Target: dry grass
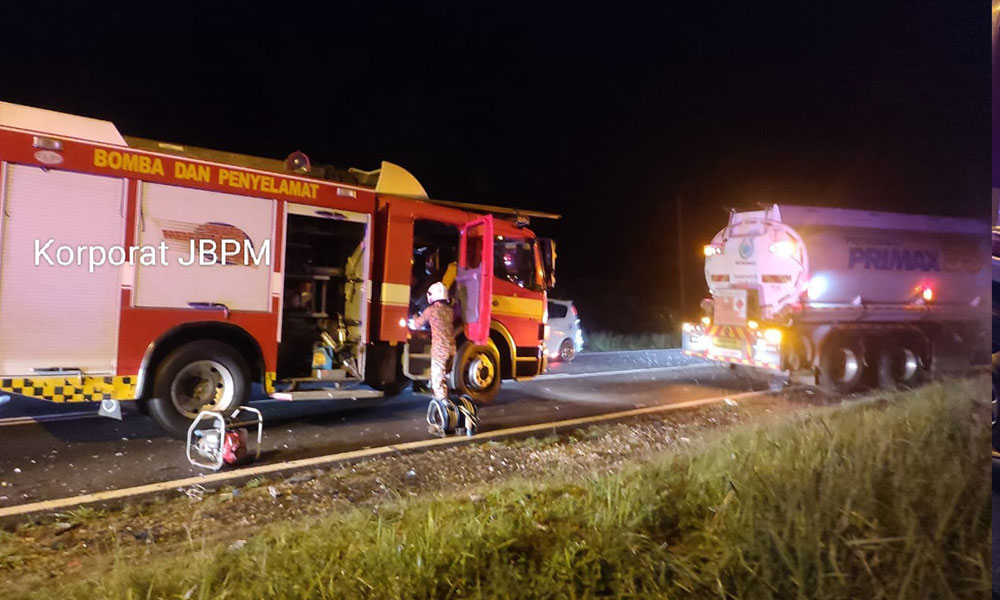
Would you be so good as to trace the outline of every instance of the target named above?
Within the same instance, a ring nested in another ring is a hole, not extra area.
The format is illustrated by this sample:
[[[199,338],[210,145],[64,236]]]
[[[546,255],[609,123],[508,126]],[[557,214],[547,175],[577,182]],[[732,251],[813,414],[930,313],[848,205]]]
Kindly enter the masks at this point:
[[[564,480],[528,481],[496,488],[474,497],[422,497],[321,518],[268,525],[242,548],[192,543],[180,555],[135,566],[122,561],[90,581],[34,590],[34,597],[85,598],[594,598],[948,598],[985,596],[989,587],[989,475],[986,450],[985,387],[980,380],[936,385],[840,410],[818,409],[761,426],[747,426],[726,437],[662,455],[650,462],[609,474]]]
[[[675,348],[680,346],[680,338],[677,334],[669,333],[624,334],[611,332],[590,332],[585,335],[584,349],[589,352],[599,352],[629,350],[637,350]]]

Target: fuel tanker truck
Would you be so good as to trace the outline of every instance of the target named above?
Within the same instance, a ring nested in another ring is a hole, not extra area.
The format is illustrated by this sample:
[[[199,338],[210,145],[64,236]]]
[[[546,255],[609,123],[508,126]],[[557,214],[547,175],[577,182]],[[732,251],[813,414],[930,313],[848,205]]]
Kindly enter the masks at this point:
[[[686,354],[736,365],[775,381],[791,379],[817,384],[831,393],[845,394],[871,384],[888,389],[917,385],[928,373],[964,366],[986,352],[991,295],[988,225],[971,219],[775,204],[757,210],[731,211],[728,224],[704,247],[706,280],[711,297],[702,302],[702,322],[683,324],[683,349]]]

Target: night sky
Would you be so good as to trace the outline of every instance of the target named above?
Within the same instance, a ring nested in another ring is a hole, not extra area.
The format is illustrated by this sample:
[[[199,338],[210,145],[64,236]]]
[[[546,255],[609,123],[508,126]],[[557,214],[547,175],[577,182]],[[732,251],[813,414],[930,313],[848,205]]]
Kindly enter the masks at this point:
[[[690,316],[705,293],[700,249],[726,221],[724,209],[774,201],[988,218],[990,75],[988,7],[969,2],[837,2],[776,4],[745,2],[681,6],[577,3],[556,9],[537,5],[461,3],[403,7],[324,4],[322,8],[291,2],[227,9],[166,3],[120,4],[105,12],[83,2],[6,6],[0,49],[0,99],[111,120],[125,134],[277,158],[302,149],[316,162],[370,169],[387,159],[413,171],[432,197],[554,211],[566,215],[560,223],[533,222],[534,229],[559,241],[559,295],[574,297],[589,328],[644,329],[665,327],[680,303],[677,234],[683,234],[684,313]]]

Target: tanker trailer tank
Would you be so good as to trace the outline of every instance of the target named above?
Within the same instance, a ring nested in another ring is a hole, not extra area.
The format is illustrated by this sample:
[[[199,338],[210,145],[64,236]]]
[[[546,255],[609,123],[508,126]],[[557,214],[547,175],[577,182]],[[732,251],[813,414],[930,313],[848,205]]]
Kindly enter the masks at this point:
[[[705,248],[705,276],[712,297],[706,304],[708,324],[685,326],[685,348],[689,354],[775,372],[811,376],[831,392],[845,393],[859,388],[866,380],[888,388],[916,384],[929,369],[968,364],[974,352],[985,347],[989,271],[988,225],[974,220],[893,213],[774,204],[764,209],[731,213],[728,225]]]

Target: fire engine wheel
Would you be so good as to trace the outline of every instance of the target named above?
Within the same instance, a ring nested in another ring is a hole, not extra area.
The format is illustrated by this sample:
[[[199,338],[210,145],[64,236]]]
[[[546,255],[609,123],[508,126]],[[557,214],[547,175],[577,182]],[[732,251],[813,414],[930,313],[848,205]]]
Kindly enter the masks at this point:
[[[368,345],[366,363],[365,382],[374,389],[381,391],[388,397],[398,395],[405,387],[408,381],[404,375],[398,349],[385,343],[377,343]]]
[[[575,357],[575,349],[572,340],[567,339],[562,342],[559,348],[559,357],[562,362],[572,362]]]
[[[468,395],[477,404],[493,402],[500,390],[501,378],[499,352],[491,345],[481,346],[466,341],[458,349],[451,375],[451,387],[457,395]]]
[[[857,389],[861,381],[864,370],[863,355],[859,340],[852,336],[842,335],[829,340],[825,343],[821,353],[819,366],[820,370],[819,378],[822,389],[829,393],[838,395],[851,393]]]
[[[249,368],[242,356],[230,346],[217,341],[200,341],[184,345],[173,351],[158,367],[154,381],[153,395],[148,404],[150,414],[169,435],[181,439],[186,438],[188,427],[201,410],[230,411],[248,401],[251,389]]]

